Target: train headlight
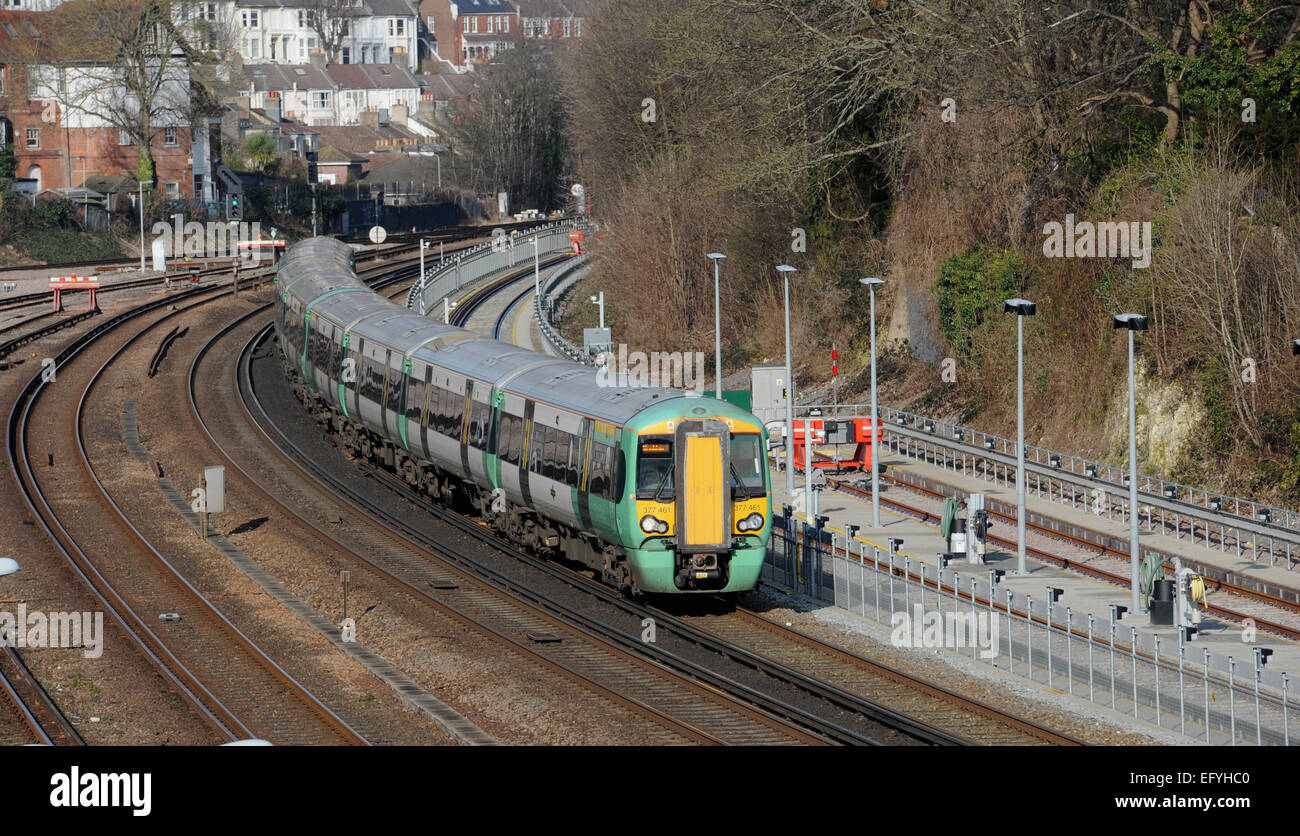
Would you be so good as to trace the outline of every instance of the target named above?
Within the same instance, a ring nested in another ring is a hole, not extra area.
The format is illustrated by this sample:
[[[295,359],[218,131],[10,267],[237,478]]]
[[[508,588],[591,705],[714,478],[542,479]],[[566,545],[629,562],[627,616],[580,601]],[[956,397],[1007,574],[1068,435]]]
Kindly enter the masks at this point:
[[[755,511],[737,523],[737,528],[741,531],[757,531],[764,525],[764,517]]]
[[[643,532],[650,534],[658,533],[661,534],[666,534],[669,529],[668,523],[662,521],[651,515],[646,515],[640,521],[640,526]]]

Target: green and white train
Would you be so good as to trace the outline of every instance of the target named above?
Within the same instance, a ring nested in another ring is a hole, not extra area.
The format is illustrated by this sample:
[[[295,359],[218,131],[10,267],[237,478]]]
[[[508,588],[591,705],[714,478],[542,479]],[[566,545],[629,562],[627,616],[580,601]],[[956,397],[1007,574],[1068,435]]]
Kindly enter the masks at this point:
[[[666,388],[601,386],[593,368],[489,339],[418,315],[369,290],[354,274],[351,248],[330,238],[313,238],[288,249],[276,278],[276,326],[285,364],[298,395],[352,452],[400,475],[409,485],[442,502],[468,504],[508,540],[546,556],[562,556],[598,569],[606,582],[630,593],[731,593],[751,589],[757,584],[769,537],[772,514],[764,428],[752,414],[718,399]]]

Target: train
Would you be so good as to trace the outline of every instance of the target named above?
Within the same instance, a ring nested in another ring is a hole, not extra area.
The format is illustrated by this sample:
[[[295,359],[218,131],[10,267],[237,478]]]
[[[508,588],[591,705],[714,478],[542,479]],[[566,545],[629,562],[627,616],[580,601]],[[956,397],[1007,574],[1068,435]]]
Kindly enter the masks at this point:
[[[758,582],[771,531],[772,509],[765,428],[752,414],[725,401],[694,392],[661,387],[613,386],[595,368],[495,340],[417,314],[372,291],[356,277],[352,248],[332,238],[317,237],[293,245],[282,257],[275,280],[274,320],[280,354],[294,392],[317,421],[351,454],[384,468],[435,501],[480,516],[498,535],[542,557],[565,559],[594,570],[603,581],[629,595],[736,594],[753,588]]]

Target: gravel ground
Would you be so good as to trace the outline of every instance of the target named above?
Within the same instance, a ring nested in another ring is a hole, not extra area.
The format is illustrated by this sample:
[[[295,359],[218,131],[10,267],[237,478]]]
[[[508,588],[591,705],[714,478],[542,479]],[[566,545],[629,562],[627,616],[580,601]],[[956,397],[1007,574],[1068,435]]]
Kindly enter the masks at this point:
[[[889,643],[890,628],[839,609],[822,605],[765,584],[743,598],[742,604],[766,618],[793,627],[819,639],[899,669],[1088,742],[1101,745],[1189,745],[1194,743],[1186,737],[1133,722],[1129,717],[1041,685],[1036,686],[1005,676],[998,670],[945,650],[898,648]]]

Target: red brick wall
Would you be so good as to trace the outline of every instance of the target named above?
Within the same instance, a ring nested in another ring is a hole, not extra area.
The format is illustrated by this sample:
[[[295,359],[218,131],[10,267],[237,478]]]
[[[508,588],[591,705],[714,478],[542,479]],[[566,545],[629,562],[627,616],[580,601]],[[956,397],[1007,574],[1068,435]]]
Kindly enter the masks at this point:
[[[13,124],[17,177],[27,177],[32,165],[41,167],[41,188],[63,188],[79,186],[89,176],[136,175],[138,146],[118,146],[118,132],[116,128],[63,129],[60,109],[56,105],[48,110],[42,101],[19,101],[11,96],[7,116]],[[177,127],[175,146],[165,146],[165,130],[156,130],[152,150],[160,190],[166,182],[176,182],[182,198],[194,198],[193,170],[190,162],[191,128]],[[40,148],[27,149],[26,132],[28,128],[38,128]],[[24,79],[20,88],[13,87],[17,72],[11,72],[9,91],[26,88]],[[44,121],[47,115],[53,117],[53,121]]]

